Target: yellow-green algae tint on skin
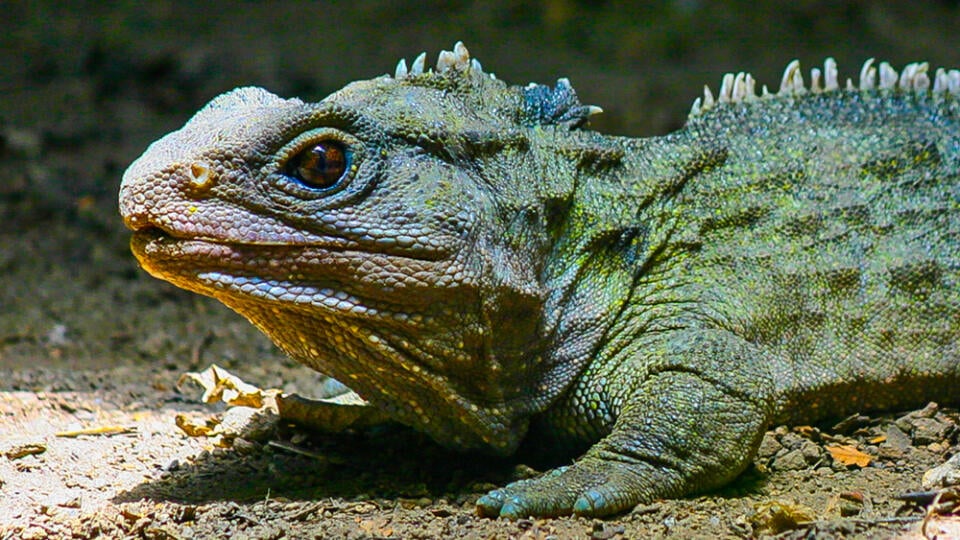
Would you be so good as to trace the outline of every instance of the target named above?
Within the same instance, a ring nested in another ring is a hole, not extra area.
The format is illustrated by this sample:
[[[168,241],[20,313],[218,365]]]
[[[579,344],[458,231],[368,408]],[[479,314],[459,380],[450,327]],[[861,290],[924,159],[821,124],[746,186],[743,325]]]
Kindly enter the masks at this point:
[[[216,297],[252,321],[292,357],[346,383],[381,415],[414,427],[449,447],[509,454],[526,442],[541,452],[581,452],[574,464],[494,491],[477,501],[482,514],[509,517],[570,514],[607,515],[646,501],[712,489],[732,479],[747,465],[771,421],[806,421],[870,408],[910,406],[926,400],[956,400],[960,376],[957,340],[960,333],[960,172],[960,73],[911,64],[899,75],[884,64],[864,66],[862,79],[846,91],[831,60],[807,86],[796,63],[789,64],[778,92],[760,96],[751,77],[731,75],[694,105],[687,126],[666,136],[634,140],[591,132],[586,122],[599,109],[581,104],[569,82],[517,87],[490,76],[459,44],[430,70],[419,60],[399,65],[395,76],[354,83],[316,105],[281,99],[260,89],[239,89],[217,99],[180,130],[159,141],[126,172],[121,191],[121,210],[134,230],[133,250],[149,272],[191,290]],[[290,141],[324,145],[328,138],[357,149],[356,160],[328,192],[313,191],[286,166]],[[202,197],[190,189],[189,164],[202,159],[223,174]]]

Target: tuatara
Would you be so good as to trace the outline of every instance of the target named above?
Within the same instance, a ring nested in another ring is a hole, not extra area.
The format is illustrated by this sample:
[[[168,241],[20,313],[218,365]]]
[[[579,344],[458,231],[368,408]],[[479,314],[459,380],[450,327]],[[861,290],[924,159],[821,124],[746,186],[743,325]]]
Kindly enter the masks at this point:
[[[507,516],[616,513],[652,499],[708,490],[732,480],[747,466],[770,423],[814,420],[861,410],[912,406],[930,400],[957,402],[960,370],[960,70],[928,72],[927,64],[909,64],[899,74],[886,63],[865,62],[857,82],[841,80],[831,59],[805,83],[797,62],[788,65],[778,91],[758,90],[750,74],[726,75],[716,97],[709,89],[695,102],[684,129],[664,136],[639,139],[602,135],[586,128],[599,107],[582,105],[566,78],[553,85],[510,86],[487,73],[460,42],[429,70],[422,55],[389,75],[349,84],[317,104],[281,98],[259,88],[239,88],[213,99],[182,128],[153,143],[125,173],[119,196],[123,220],[134,232],[131,248],[146,271],[186,289],[216,298],[251,321],[291,357],[344,383],[366,402],[369,418],[399,420],[450,447],[509,455],[525,440],[536,448],[583,453],[574,463],[493,491],[477,501],[481,514]]]

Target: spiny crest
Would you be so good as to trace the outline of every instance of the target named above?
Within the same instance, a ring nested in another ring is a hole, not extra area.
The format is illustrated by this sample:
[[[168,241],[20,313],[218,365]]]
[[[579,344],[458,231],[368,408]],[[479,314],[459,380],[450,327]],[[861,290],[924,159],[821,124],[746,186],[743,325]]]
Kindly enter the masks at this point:
[[[799,61],[795,59],[786,66],[778,92],[772,94],[764,85],[759,96],[756,91],[756,81],[750,74],[742,72],[735,75],[731,73],[724,75],[716,99],[708,86],[704,86],[704,97],[695,99],[689,117],[695,117],[711,109],[719,103],[740,103],[780,96],[802,95],[809,92],[816,94],[840,90],[837,65],[833,58],[826,58],[822,72],[818,67],[811,70],[811,83],[808,88],[804,82]],[[928,74],[929,66],[927,62],[907,64],[900,74],[888,62],[881,62],[878,67],[873,66],[875,60],[871,58],[864,63],[860,71],[859,84],[855,85],[851,79],[846,80],[845,91],[892,90],[921,93],[931,91],[931,82]],[[949,94],[960,97],[960,70],[946,70],[939,68],[935,73],[932,86],[932,93],[942,95]]]
[[[546,85],[531,83],[523,90],[525,109],[525,116],[535,124],[555,124],[566,125],[573,129],[580,127],[593,115],[601,113],[602,109],[598,106],[582,105],[568,79],[560,78],[553,89]]]
[[[458,41],[452,51],[440,51],[436,65],[436,73],[443,73],[455,71],[478,79],[486,77],[492,80],[496,80],[495,74],[485,74],[478,60],[470,58],[469,52],[463,43]],[[422,52],[415,59],[408,70],[405,58],[400,59],[395,70],[394,78],[400,80],[433,73],[432,69],[426,67],[426,53]]]
[[[521,120],[528,125],[563,125],[574,129],[585,124],[589,117],[602,111],[601,107],[582,105],[568,79],[562,77],[553,88],[547,85],[531,83],[522,90],[523,98],[523,109],[520,113]],[[426,67],[426,53],[419,54],[408,68],[406,60],[402,59],[398,62],[393,79],[398,81],[429,82],[433,76],[443,76],[448,81],[451,77],[459,77],[459,81],[468,89],[484,90],[487,83],[498,80],[494,74],[484,72],[479,61],[470,57],[469,52],[463,43],[458,41],[454,46],[452,51],[441,51],[434,70]]]

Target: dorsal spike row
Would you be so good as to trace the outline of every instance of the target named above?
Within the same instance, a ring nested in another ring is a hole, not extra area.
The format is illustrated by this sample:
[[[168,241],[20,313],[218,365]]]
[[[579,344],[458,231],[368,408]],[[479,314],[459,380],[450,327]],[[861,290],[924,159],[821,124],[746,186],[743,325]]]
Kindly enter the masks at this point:
[[[574,89],[567,78],[560,78],[553,88],[547,85],[532,83],[528,84],[523,90],[524,102],[524,122],[533,125],[562,125],[572,129],[577,129],[585,125],[591,116],[604,112],[600,107],[581,104]]]
[[[741,72],[735,75],[730,72],[724,76],[716,101],[723,103],[731,103],[749,100],[756,98],[756,80],[748,73]],[[703,102],[711,106],[714,102],[714,98],[706,86]]]
[[[823,88],[821,85],[821,79],[822,73],[819,68],[811,68],[811,76],[810,91],[814,93],[823,93]]]
[[[467,70],[471,68],[469,53],[463,43],[458,41],[455,45],[452,51],[441,51],[436,66],[437,72],[443,72],[450,69]]]
[[[766,99],[777,96],[795,96],[810,92],[816,94],[840,90],[839,75],[836,61],[832,58],[826,58],[823,69],[817,68],[810,69],[811,81],[809,88],[805,85],[799,61],[795,60],[789,63],[784,70],[779,89],[776,93],[772,93],[763,85],[760,97],[756,93],[756,82],[751,75],[743,72],[736,74],[729,73],[724,75],[716,100],[709,87],[704,86],[704,97],[695,99],[689,116],[697,116],[721,103],[738,103],[759,99]],[[929,64],[925,62],[908,64],[899,74],[888,62],[882,62],[876,67],[873,57],[864,62],[859,74],[859,84],[855,85],[851,79],[846,80],[845,91],[894,90],[919,93],[931,91],[935,94],[950,94],[960,97],[960,70],[937,69],[932,80],[928,74]]]
[[[942,68],[938,68],[935,74],[933,88],[933,93],[939,93],[948,92],[954,94],[960,95],[960,70],[954,70],[946,71]]]
[[[875,59],[871,58],[865,61],[860,71],[860,81],[859,86],[860,90],[873,90],[876,86],[877,69],[873,65]]]
[[[895,69],[887,62],[881,62],[879,68],[879,75],[880,83],[879,87],[883,89],[892,89],[896,84],[898,75]]]
[[[563,125],[573,130],[585,126],[590,117],[603,112],[600,107],[581,104],[568,78],[560,78],[554,87],[531,83],[522,90],[523,103],[521,113],[522,121],[531,125]],[[434,70],[426,67],[426,54],[422,53],[408,66],[406,60],[402,59],[397,63],[393,77],[385,76],[387,81],[400,81],[407,80],[413,85],[422,84],[433,86],[440,81],[445,89],[448,82],[458,79],[469,88],[475,85],[479,88],[488,88],[484,83],[497,79],[493,74],[485,73],[479,61],[471,57],[463,42],[457,42],[451,51],[440,51]],[[752,80],[738,82],[736,91],[731,91],[739,96],[745,95],[748,81],[752,92]]]
[[[839,88],[838,75],[839,75],[836,61],[832,57],[827,57],[824,63],[824,91],[828,92],[838,90]]]
[[[414,60],[411,66],[410,75],[419,75],[424,73],[426,56],[426,52],[422,52]]]
[[[470,57],[469,51],[463,43],[458,41],[450,51],[441,51],[438,57],[435,68],[436,73],[443,73],[454,71],[478,77],[486,76],[492,79],[497,78],[492,74],[484,73],[480,62]],[[397,64],[393,78],[398,80],[432,73],[434,72],[426,67],[426,53],[420,53],[415,59],[408,69],[405,59],[401,59]]]
[[[779,95],[799,93],[805,91],[799,60],[793,60],[786,67],[783,74],[779,90]]]

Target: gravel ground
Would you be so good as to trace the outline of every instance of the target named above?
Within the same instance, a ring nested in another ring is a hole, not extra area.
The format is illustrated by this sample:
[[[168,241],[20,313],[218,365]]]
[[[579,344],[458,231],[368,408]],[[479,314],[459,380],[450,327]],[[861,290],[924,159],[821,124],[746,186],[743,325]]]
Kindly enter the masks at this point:
[[[0,37],[0,291],[0,538],[569,538],[730,537],[833,538],[918,537],[928,500],[903,501],[896,496],[920,490],[922,473],[960,451],[957,410],[933,406],[811,427],[781,426],[769,432],[753,468],[721,493],[645,505],[609,521],[574,518],[508,521],[477,518],[472,504],[486,489],[532,474],[540,464],[452,454],[411,431],[392,427],[334,437],[284,427],[222,447],[213,439],[188,437],[174,424],[177,414],[201,422],[230,413],[200,403],[197,395],[175,388],[180,374],[218,363],[257,385],[309,394],[323,379],[286,359],[242,319],[217,304],[152,279],[136,267],[115,207],[120,174],[150,141],[179,126],[208,99],[235,86],[257,84],[283,95],[318,99],[347,82],[391,71],[398,57],[437,52],[462,38],[487,69],[516,84],[570,77],[584,101],[605,108],[596,130],[635,135],[662,133],[681,125],[690,104],[707,82],[715,89],[723,72],[748,70],[772,86],[786,62],[798,56],[808,67],[832,54],[849,76],[873,55],[898,65],[924,58],[934,66],[960,66],[957,2],[669,2],[641,9],[617,2],[450,2],[303,3],[183,3],[10,2]],[[958,525],[947,504],[942,515],[931,515],[927,533],[960,537]]]

